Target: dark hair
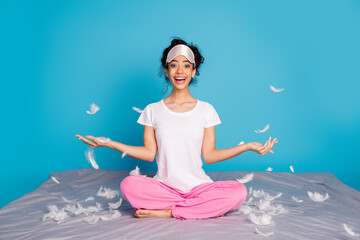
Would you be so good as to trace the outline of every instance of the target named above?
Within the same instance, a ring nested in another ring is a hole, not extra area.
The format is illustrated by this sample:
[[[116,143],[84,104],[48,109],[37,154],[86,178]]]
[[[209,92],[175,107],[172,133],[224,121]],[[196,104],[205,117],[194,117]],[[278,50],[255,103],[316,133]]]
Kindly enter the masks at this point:
[[[159,74],[160,77],[165,76],[165,82],[168,88],[170,81],[168,77],[166,77],[165,70],[168,67],[166,61],[167,56],[169,51],[175,46],[179,44],[183,44],[187,46],[193,51],[195,59],[195,63],[196,67],[195,66],[196,72],[196,76],[200,75],[199,69],[204,61],[204,57],[200,54],[198,47],[194,44],[192,43],[188,44],[187,42],[182,39],[178,37],[175,37],[171,42],[170,46],[165,49],[164,49],[161,60],[161,64]],[[196,84],[198,80],[194,77],[195,78],[192,78],[189,84],[189,86]],[[167,91],[167,87],[166,90],[162,92],[164,93],[163,94]]]

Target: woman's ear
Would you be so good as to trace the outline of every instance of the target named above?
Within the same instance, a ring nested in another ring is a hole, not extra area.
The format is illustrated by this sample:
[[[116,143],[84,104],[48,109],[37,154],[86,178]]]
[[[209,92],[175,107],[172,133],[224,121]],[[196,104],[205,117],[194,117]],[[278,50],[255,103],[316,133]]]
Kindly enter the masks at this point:
[[[168,73],[168,69],[166,67],[165,71],[165,75],[168,76],[169,74]]]
[[[195,67],[192,72],[192,77],[194,77],[197,71],[197,69]]]

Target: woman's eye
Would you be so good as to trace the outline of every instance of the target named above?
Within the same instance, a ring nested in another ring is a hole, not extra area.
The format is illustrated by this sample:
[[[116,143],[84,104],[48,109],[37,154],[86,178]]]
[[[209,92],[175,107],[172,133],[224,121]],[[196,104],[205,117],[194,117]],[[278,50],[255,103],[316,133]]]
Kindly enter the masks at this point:
[[[171,64],[170,67],[174,68],[175,66],[175,64]]]
[[[186,68],[189,68],[191,66],[189,65],[185,65]]]

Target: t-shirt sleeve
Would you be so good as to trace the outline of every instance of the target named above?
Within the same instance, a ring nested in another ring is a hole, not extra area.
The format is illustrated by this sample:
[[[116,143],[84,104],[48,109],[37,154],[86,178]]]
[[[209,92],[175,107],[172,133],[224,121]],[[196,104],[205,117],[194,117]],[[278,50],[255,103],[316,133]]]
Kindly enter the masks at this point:
[[[221,121],[216,111],[212,105],[210,104],[209,103],[208,110],[207,118],[206,122],[205,127],[206,128],[217,125],[221,123]]]
[[[152,119],[153,119],[152,116],[152,110],[150,105],[147,105],[139,117],[137,121],[139,124],[149,126],[153,126]]]

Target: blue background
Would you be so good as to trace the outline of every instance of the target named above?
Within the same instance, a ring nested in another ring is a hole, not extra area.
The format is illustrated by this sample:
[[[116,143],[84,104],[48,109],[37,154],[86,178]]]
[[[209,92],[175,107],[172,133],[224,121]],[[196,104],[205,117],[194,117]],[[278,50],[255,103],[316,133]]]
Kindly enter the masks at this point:
[[[163,97],[164,80],[158,76],[161,55],[174,35],[197,44],[205,58],[197,86],[189,88],[194,97],[213,104],[223,122],[216,127],[216,148],[227,148],[235,146],[241,141],[265,142],[269,136],[277,137],[279,142],[273,149],[275,153],[262,156],[254,152],[247,152],[231,159],[203,167],[207,171],[265,171],[269,165],[276,171],[289,171],[289,165],[294,165],[295,172],[312,171],[331,172],[347,185],[360,191],[360,154],[358,144],[360,117],[359,77],[360,55],[360,1],[340,0],[320,0],[282,1],[278,0],[236,1],[127,1],[4,1],[0,3],[0,28],[1,130],[0,207],[35,189],[49,177],[50,172],[92,167],[85,159],[86,144],[75,138],[75,134],[105,136],[128,145],[142,146],[143,126],[136,122],[140,114],[132,110],[133,106],[142,108],[169,95],[171,87]],[[95,155],[100,168],[131,170],[137,165],[144,171],[157,171],[156,162],[150,163],[128,157],[122,159],[120,152],[107,148],[96,148]],[[102,109],[94,115],[85,114],[93,101]],[[285,89],[284,93],[275,93],[270,90],[269,85]],[[261,135],[253,131],[264,128],[268,123],[271,129]]]

